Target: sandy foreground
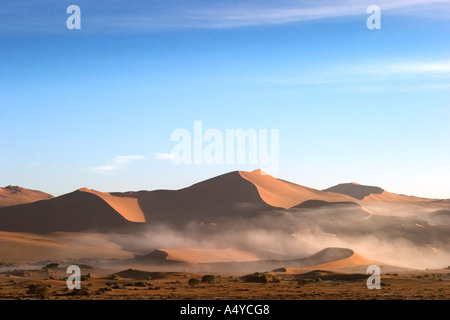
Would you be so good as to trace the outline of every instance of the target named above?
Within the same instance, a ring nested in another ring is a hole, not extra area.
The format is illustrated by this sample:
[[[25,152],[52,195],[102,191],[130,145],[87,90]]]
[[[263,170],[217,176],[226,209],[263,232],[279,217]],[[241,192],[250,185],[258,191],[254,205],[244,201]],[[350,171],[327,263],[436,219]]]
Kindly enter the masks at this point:
[[[55,269],[25,270],[4,272],[0,274],[0,299],[38,299],[65,300],[69,299],[108,300],[186,299],[193,300],[199,299],[216,300],[224,299],[239,300],[253,299],[266,300],[363,300],[379,299],[384,300],[448,300],[450,296],[450,269],[419,271],[411,271],[399,273],[388,273],[382,276],[382,288],[378,290],[369,290],[366,285],[368,275],[360,274],[344,274],[322,271],[317,271],[300,274],[269,273],[271,281],[267,283],[256,283],[246,282],[248,277],[242,274],[215,274],[211,282],[202,282],[203,274],[178,272],[148,272],[131,269],[109,274],[107,269],[96,268],[83,270],[82,290],[67,290],[65,267]],[[48,288],[41,292],[33,289],[33,285]],[[199,279],[198,283],[190,286],[189,279]]]

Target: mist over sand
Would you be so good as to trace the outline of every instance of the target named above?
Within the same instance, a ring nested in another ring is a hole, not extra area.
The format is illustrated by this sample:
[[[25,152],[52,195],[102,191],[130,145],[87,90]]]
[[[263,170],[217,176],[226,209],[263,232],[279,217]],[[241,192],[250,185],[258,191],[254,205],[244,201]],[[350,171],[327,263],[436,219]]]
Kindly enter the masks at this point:
[[[298,209],[266,213],[256,218],[248,219],[240,218],[225,220],[218,224],[206,224],[199,222],[190,222],[183,226],[172,226],[168,224],[157,224],[149,225],[137,233],[111,236],[111,240],[126,249],[142,255],[161,248],[175,248],[234,249],[254,253],[261,259],[289,259],[302,258],[329,247],[350,248],[367,258],[387,264],[407,268],[442,268],[450,265],[450,226],[428,224],[426,214],[405,218],[386,215],[380,216],[371,215],[354,206],[344,205],[332,208]]]

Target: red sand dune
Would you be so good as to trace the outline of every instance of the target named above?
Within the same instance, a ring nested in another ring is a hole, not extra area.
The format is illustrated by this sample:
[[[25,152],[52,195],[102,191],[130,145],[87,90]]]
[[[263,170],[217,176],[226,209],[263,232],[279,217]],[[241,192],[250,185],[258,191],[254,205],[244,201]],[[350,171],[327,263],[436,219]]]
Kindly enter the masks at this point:
[[[380,194],[371,194],[365,197],[364,198],[365,201],[372,201],[393,202],[429,202],[434,200],[430,199],[429,199],[412,196],[403,195],[399,194],[391,193],[387,191],[384,191]]]
[[[228,271],[228,272],[247,271],[254,271],[264,272],[272,270],[282,270],[282,272],[295,273],[301,273],[306,271],[319,269],[324,270],[335,270],[348,268],[361,268],[361,266],[371,265],[372,261],[368,260],[356,253],[351,249],[330,247],[322,250],[312,255],[305,258],[285,260],[267,260],[232,262],[221,262],[203,263],[198,266],[206,269]],[[156,264],[155,261],[147,260],[147,264]]]
[[[56,231],[65,231],[69,232],[86,231],[107,231],[125,227],[136,224],[126,219],[132,219],[135,221],[142,221],[143,213],[139,213],[139,209],[136,199],[131,199],[116,197],[94,191],[89,191],[86,189],[82,189],[48,200],[25,204],[0,208],[0,230],[7,231],[42,233]]]
[[[53,198],[53,196],[49,194],[40,191],[22,188],[22,187],[10,185],[4,188],[0,188],[0,207],[16,205],[34,202],[36,201],[45,200]]]
[[[47,260],[72,259],[91,258],[114,259],[130,259],[134,255],[125,251],[119,246],[111,242],[102,234],[96,234],[58,233],[42,235],[26,233],[6,232],[0,232],[0,260],[18,263],[34,263]]]
[[[255,186],[247,180],[242,178],[238,172],[231,172],[195,184],[186,188],[178,190],[165,190],[145,191],[122,193],[114,193],[111,195],[120,196],[125,196],[138,199],[140,206],[144,212],[147,222],[151,223],[156,221],[169,222],[173,224],[183,224],[189,221],[201,221],[207,223],[219,223],[223,218],[246,217],[250,217],[258,215],[271,207],[261,199]]]
[[[320,205],[320,202],[349,204],[356,201],[370,212],[384,212],[383,208],[378,208],[379,204],[400,203],[426,205],[434,204],[438,208],[449,206],[435,201],[389,193],[380,188],[348,184],[339,185],[323,191],[305,187],[266,175],[259,170],[251,172],[235,171],[206,180],[180,190],[163,190],[117,193],[106,193],[84,188],[62,196],[44,201],[5,207],[0,207],[0,230],[8,231],[29,232],[104,230],[121,227],[136,223],[148,223],[161,222],[180,225],[193,221],[218,224],[228,218],[249,218],[256,217],[263,213],[273,212],[274,208],[283,208],[288,209],[304,205]]]
[[[291,260],[270,260],[272,261],[261,260],[253,253],[231,249],[209,249],[187,248],[172,248],[170,249],[159,249],[154,251],[147,255],[140,258],[140,262],[152,264],[162,264],[165,262],[181,262],[193,264],[202,264],[225,263],[229,266],[233,263],[237,263],[240,265],[258,265],[273,264],[285,267],[297,274],[298,268],[307,269],[314,269],[331,270],[354,267],[373,264],[372,262],[356,253],[352,250],[343,248],[327,248],[317,253],[306,258]]]
[[[350,268],[354,268],[364,266],[369,266],[373,264],[373,261],[365,258],[357,253],[356,254],[353,250],[350,256],[342,256],[338,259],[327,262],[299,267],[294,267],[286,268],[286,273],[292,274],[296,274],[311,270],[337,270]]]
[[[346,195],[335,193],[322,191],[306,187],[275,178],[269,175],[265,174],[259,170],[254,170],[256,171],[248,172],[240,171],[239,174],[245,179],[254,184],[263,200],[270,205],[275,207],[279,207],[287,209],[295,206],[307,200],[320,200],[330,202],[342,202],[355,200],[353,198]]]
[[[172,248],[168,249],[158,249],[139,259],[141,262],[150,263],[156,263],[158,264],[166,262],[177,262],[193,264],[224,262],[232,262],[255,261],[259,260],[258,256],[249,252],[241,251],[233,249],[210,249],[188,248]]]
[[[388,192],[378,187],[361,185],[356,183],[344,183],[329,188],[322,191],[344,194],[359,200],[372,201],[395,202],[413,202],[432,201],[432,199],[421,198],[412,196],[401,195]]]
[[[112,195],[108,193],[101,192],[87,188],[83,188],[78,191],[94,194],[99,197],[111,206],[115,211],[121,215],[127,220],[133,222],[138,222],[142,223],[146,222],[144,214],[141,209],[138,203],[138,200],[133,198],[127,197],[120,197]]]

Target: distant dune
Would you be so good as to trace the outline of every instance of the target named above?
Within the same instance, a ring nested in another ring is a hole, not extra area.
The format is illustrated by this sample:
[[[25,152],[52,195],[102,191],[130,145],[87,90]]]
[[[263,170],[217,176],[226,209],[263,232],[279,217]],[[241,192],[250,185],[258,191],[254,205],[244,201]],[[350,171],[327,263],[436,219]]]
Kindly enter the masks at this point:
[[[446,202],[394,194],[377,187],[363,186],[356,184],[342,184],[322,191],[306,187],[272,177],[259,170],[250,172],[236,171],[218,176],[179,190],[163,190],[117,193],[106,193],[84,188],[55,198],[40,192],[13,187],[1,188],[0,200],[9,199],[16,201],[32,201],[36,202],[0,207],[0,230],[24,232],[79,231],[108,231],[142,224],[163,223],[172,225],[183,226],[191,222],[215,225],[231,219],[250,219],[266,214],[279,214],[288,209],[292,210],[313,209],[339,205],[339,216],[354,214],[359,210],[363,217],[368,213],[386,215],[405,215],[426,212],[430,209],[437,210],[445,210],[449,208]],[[49,199],[44,201],[37,201],[42,198]]]
[[[214,270],[243,271],[257,271],[261,272],[265,271],[276,270],[291,273],[302,273],[311,270],[319,269],[324,270],[335,270],[349,268],[353,268],[361,266],[371,265],[373,262],[365,258],[356,253],[351,249],[330,247],[322,250],[313,255],[305,258],[285,260],[266,260],[252,261],[230,262],[219,262],[205,263],[201,264],[202,267]]]
[[[365,201],[372,201],[393,202],[407,202],[405,203],[412,202],[429,202],[434,201],[431,199],[423,198],[398,194],[392,193],[385,191],[384,191],[380,194],[372,194],[365,197],[364,198]]]
[[[0,187],[0,207],[16,205],[34,202],[36,201],[45,200],[53,198],[53,196],[49,194],[40,191],[22,188],[22,187],[10,185],[4,188]]]
[[[183,263],[210,266],[222,267],[226,269],[264,270],[273,267],[282,268],[295,268],[315,266],[323,266],[323,269],[328,269],[330,270],[366,264],[370,261],[360,256],[349,249],[341,248],[327,248],[313,255],[306,258],[286,260],[260,260],[258,256],[249,252],[241,251],[233,249],[211,249],[189,248],[172,248],[170,249],[158,249],[138,259],[139,263],[151,265],[170,265]]]
[[[172,278],[175,276],[179,275],[188,276],[184,273],[177,273],[171,272],[173,273],[165,272],[150,272],[141,270],[131,269],[132,268],[115,273],[121,278],[131,279],[138,280],[155,280]]]
[[[372,201],[395,202],[413,202],[428,201],[432,201],[432,199],[421,198],[412,196],[401,195],[388,192],[378,187],[361,185],[356,183],[344,183],[329,188],[322,191],[337,193],[347,195],[356,199],[361,200]]]
[[[140,263],[159,264],[163,264],[166,262],[171,262],[195,264],[223,262],[232,262],[255,261],[260,260],[257,256],[249,252],[242,251],[231,249],[209,249],[187,248],[172,248],[170,249],[159,249],[139,259]]]
[[[350,196],[359,200],[363,200],[367,196],[374,194],[380,194],[385,191],[378,187],[369,186],[365,186],[355,183],[343,183],[345,184],[340,184],[329,188],[322,191],[344,194]]]
[[[148,223],[162,222],[177,225],[183,225],[191,221],[199,221],[207,223],[217,223],[225,219],[237,217],[252,218],[273,207],[262,200],[255,186],[247,180],[242,178],[238,172],[231,172],[193,185],[179,190],[163,190],[117,193],[105,193],[83,188],[47,201],[23,205],[0,208],[0,230],[9,231],[32,232],[100,230],[125,227],[131,222]]]
[[[368,276],[366,273],[342,273],[334,271],[326,270],[317,270],[315,269],[311,271],[306,271],[310,269],[294,268],[288,268],[290,269],[285,269],[281,272],[276,270],[274,272],[280,273],[286,275],[286,274],[295,275],[295,278],[298,279],[319,280],[317,279],[332,281],[342,281],[351,282],[361,280],[367,280]]]
[[[122,196],[131,197],[137,199],[148,223],[157,222],[168,222],[172,224],[181,225],[191,221],[201,221],[207,223],[216,223],[228,218],[242,217],[249,218],[257,215],[273,207],[263,201],[259,195],[255,186],[248,181],[242,178],[238,172],[231,172],[195,184],[186,188],[178,190],[165,190],[145,191],[122,193],[112,193],[112,195],[121,197]]]
[[[352,251],[352,253],[348,256],[345,254],[339,257],[338,256],[334,257],[339,259],[332,259],[328,262],[321,261],[321,263],[295,268],[287,268],[286,273],[296,274],[305,272],[307,270],[336,270],[353,268],[363,266],[369,266],[375,263],[371,260],[367,259],[360,255]]]
[[[42,233],[54,231],[68,231],[72,232],[83,231],[109,231],[128,226],[133,223],[123,217],[128,217],[134,219],[139,218],[137,205],[135,199],[121,199],[117,200],[116,197],[110,197],[106,194],[98,193],[81,189],[65,195],[44,201],[0,208],[0,230],[5,231],[28,232]],[[112,208],[111,203],[116,209]],[[120,213],[116,210],[119,209]]]
[[[270,205],[274,207],[279,207],[287,209],[300,204],[305,201],[312,200],[320,200],[330,202],[341,202],[355,200],[350,197],[342,194],[322,191],[306,187],[275,178],[269,175],[262,173],[260,169],[250,172],[239,171],[239,174],[245,179],[254,184],[263,200]]]

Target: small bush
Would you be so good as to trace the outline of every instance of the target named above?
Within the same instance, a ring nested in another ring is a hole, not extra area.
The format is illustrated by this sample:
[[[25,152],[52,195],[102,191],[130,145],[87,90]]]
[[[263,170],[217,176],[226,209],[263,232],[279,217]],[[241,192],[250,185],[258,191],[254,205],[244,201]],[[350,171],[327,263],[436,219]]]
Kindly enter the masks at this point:
[[[31,277],[33,275],[30,271],[24,270],[14,270],[12,273],[13,275],[23,277]]]
[[[305,279],[299,278],[298,280],[297,278],[297,283],[300,287],[301,286],[312,283],[315,281],[310,279]]]
[[[143,282],[137,282],[133,284],[133,286],[140,287],[146,287],[147,285],[147,283]]]
[[[188,284],[193,288],[194,288],[201,282],[198,279],[194,278],[190,278],[188,281]]]
[[[213,275],[204,275],[201,280],[201,282],[211,284],[215,282],[215,276]]]
[[[48,293],[49,288],[47,285],[43,284],[32,284],[28,286],[28,289],[27,294],[31,294],[39,298],[45,298]]]
[[[251,283],[267,283],[271,282],[272,278],[269,274],[258,272],[248,276],[247,277],[245,281]]]
[[[90,279],[91,279],[91,273],[86,274],[88,275],[82,275],[80,279],[82,281],[86,281]]]
[[[284,279],[282,278],[281,278],[275,275],[274,274],[271,278],[270,282],[275,283],[282,283],[280,282]]]
[[[4,261],[0,261],[0,267],[17,267],[18,265],[18,264],[11,262]]]
[[[116,274],[112,274],[107,278],[110,280],[115,280],[115,281],[119,280],[119,276]]]
[[[79,289],[75,289],[71,290],[68,294],[70,295],[79,296],[87,296],[91,295],[91,293],[88,288],[83,286]]]

